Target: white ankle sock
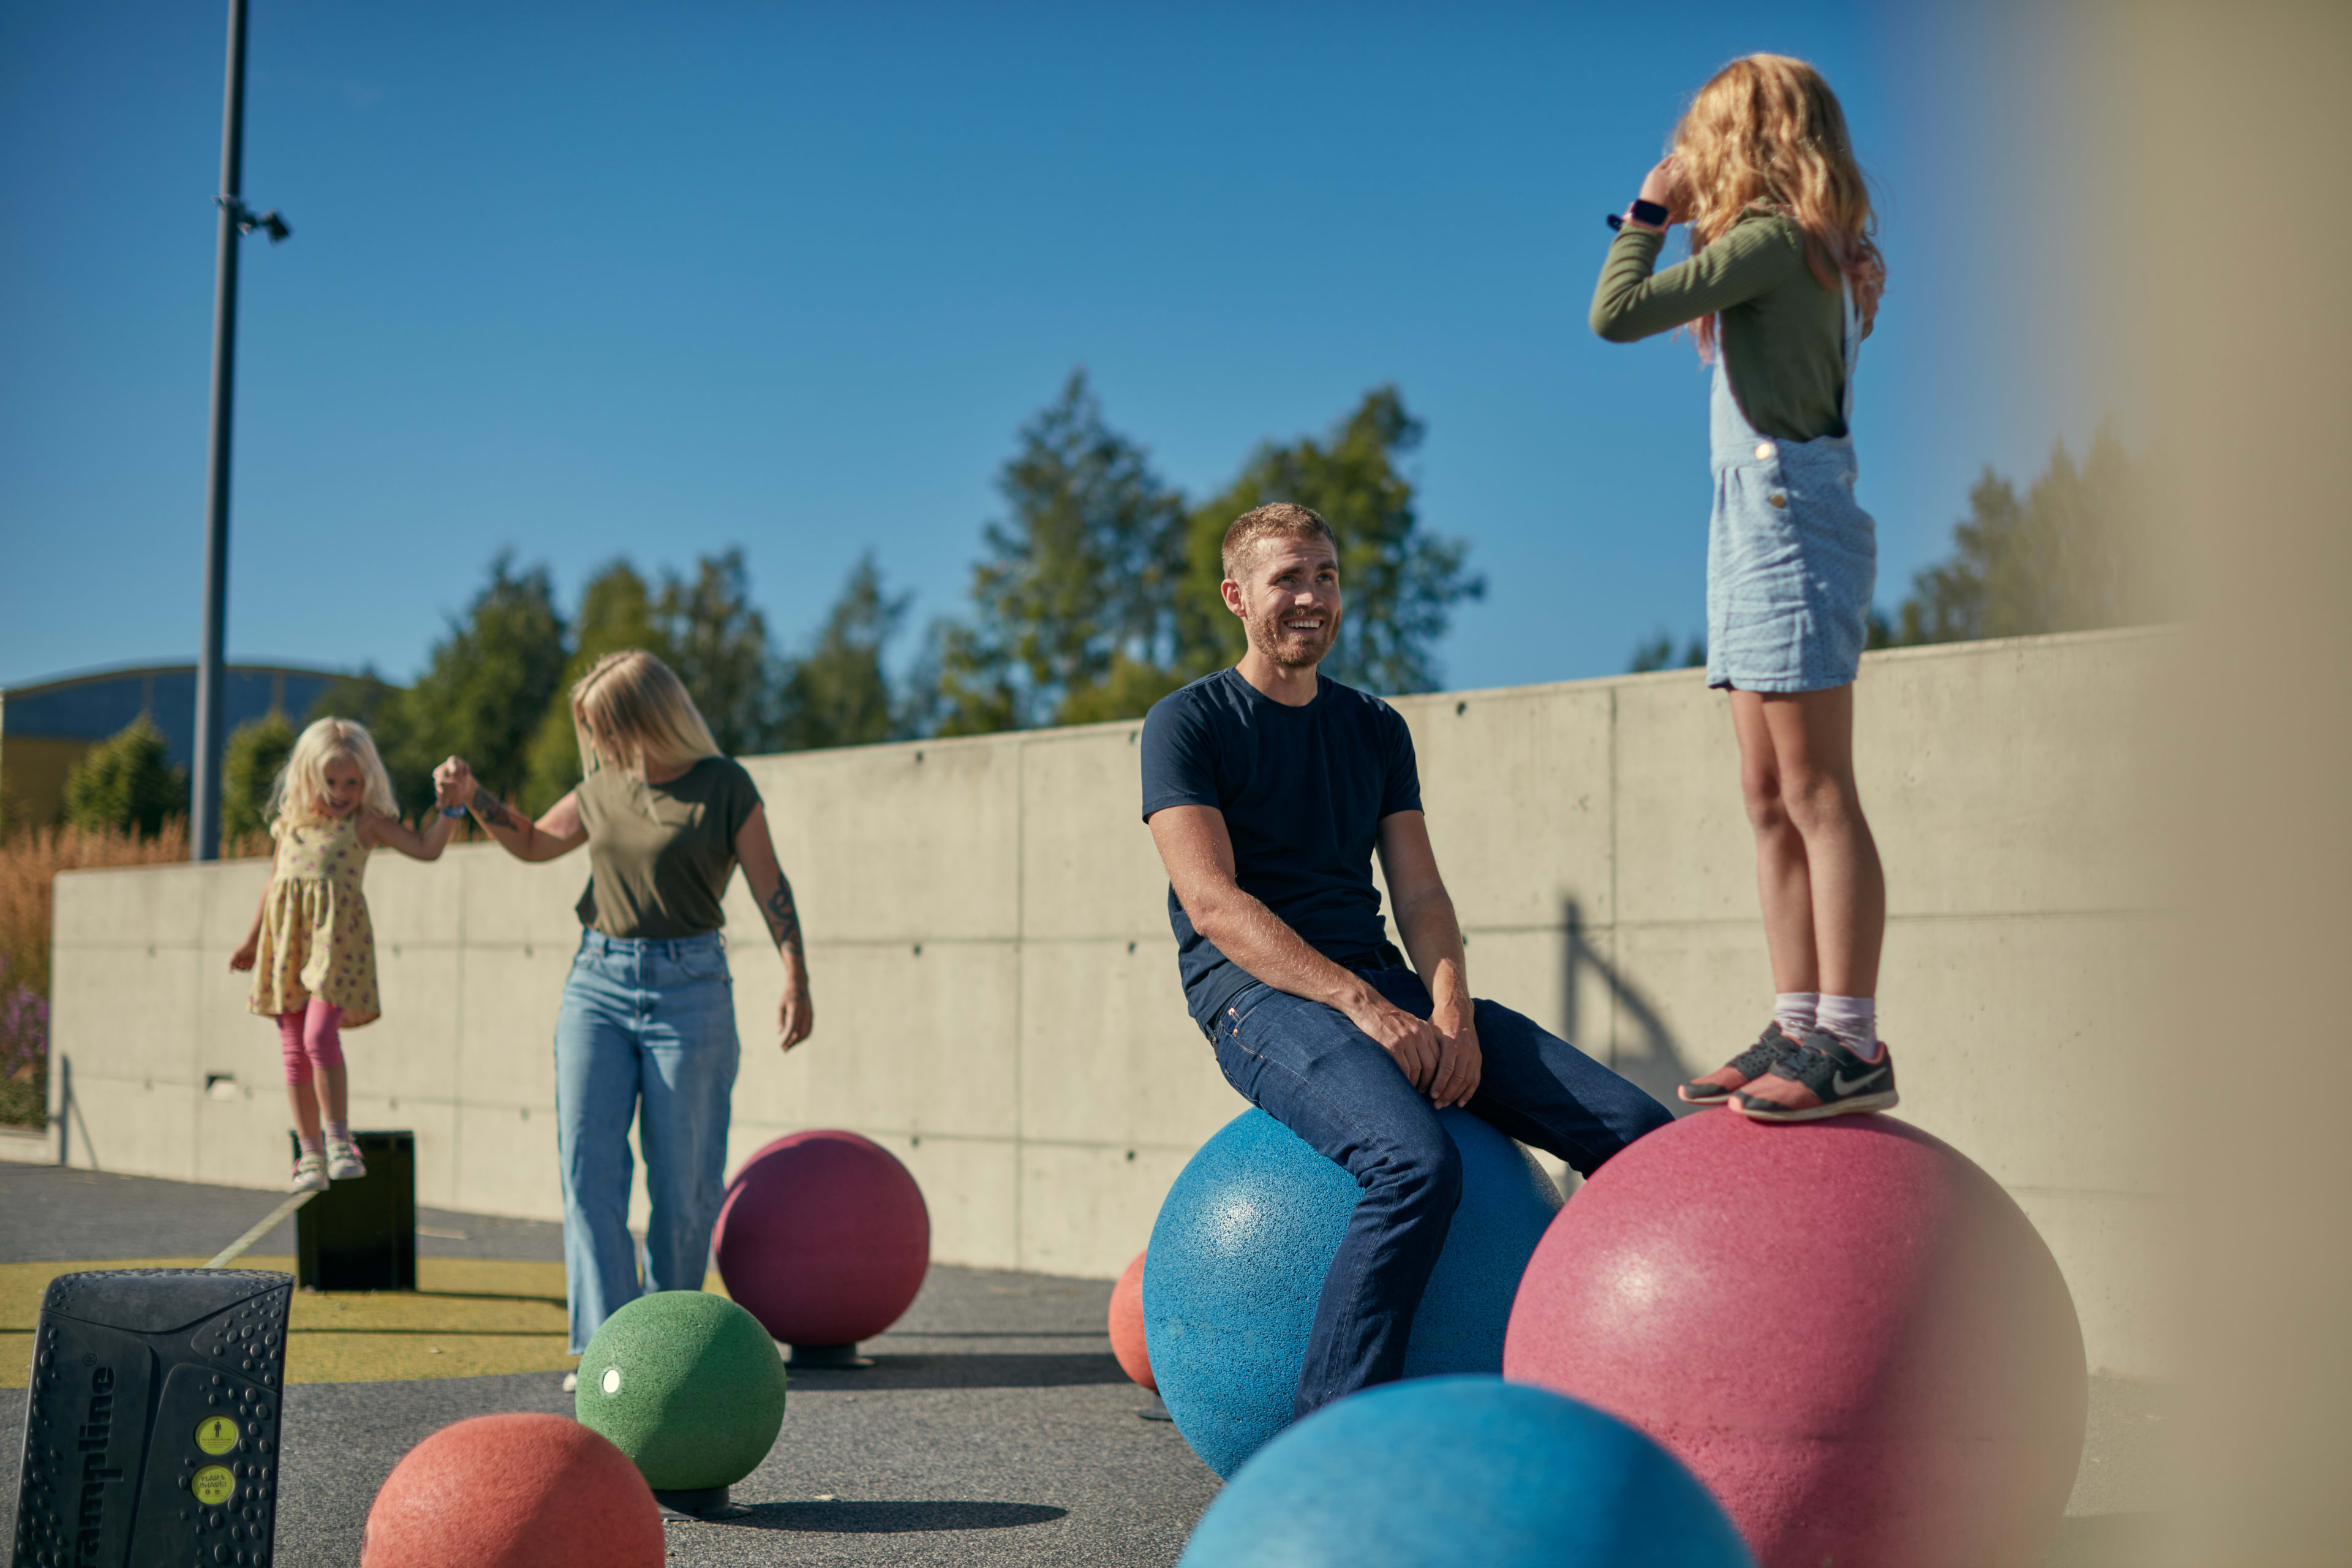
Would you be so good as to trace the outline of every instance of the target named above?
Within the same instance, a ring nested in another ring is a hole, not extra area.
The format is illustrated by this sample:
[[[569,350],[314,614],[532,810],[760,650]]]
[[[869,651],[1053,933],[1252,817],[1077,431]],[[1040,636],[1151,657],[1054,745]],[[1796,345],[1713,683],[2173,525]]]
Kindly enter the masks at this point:
[[[298,1133],[299,1145],[303,1154],[321,1154],[323,1151],[323,1142],[321,1138],[303,1137]]]
[[[1817,992],[1776,994],[1774,1019],[1790,1040],[1800,1041],[1816,1026],[1817,1015],[1822,998]]]
[[[1874,997],[1854,997],[1823,994],[1820,999],[1816,1026],[1832,1034],[1854,1054],[1865,1059],[1875,1060],[1881,1049],[1875,1031]]]
[[[325,1138],[347,1142],[351,1141],[349,1121],[325,1121],[322,1124],[322,1131]]]

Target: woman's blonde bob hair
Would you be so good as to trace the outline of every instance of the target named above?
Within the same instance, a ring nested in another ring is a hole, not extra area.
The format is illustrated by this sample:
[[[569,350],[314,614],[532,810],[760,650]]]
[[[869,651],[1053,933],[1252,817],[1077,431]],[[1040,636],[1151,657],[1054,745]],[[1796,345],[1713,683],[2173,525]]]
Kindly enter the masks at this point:
[[[354,721],[329,717],[315,721],[301,731],[271,788],[266,814],[273,837],[285,823],[324,820],[329,815],[323,808],[329,791],[324,770],[331,760],[343,756],[359,766],[363,781],[362,808],[397,819],[400,813],[390,778],[368,729]]]
[[[1784,216],[1802,232],[1809,268],[1824,289],[1850,284],[1862,321],[1872,321],[1885,287],[1885,265],[1873,238],[1876,222],[1838,100],[1816,68],[1791,57],[1759,53],[1732,61],[1700,89],[1673,134],[1672,142],[1694,252],[1724,237],[1747,211],[1759,206]],[[1713,355],[1719,324],[1709,316],[1696,327],[1702,355]]]
[[[676,674],[657,656],[633,648],[604,655],[572,687],[570,698],[583,774],[610,764],[642,781],[648,764],[664,769],[687,766],[701,759],[722,754],[699,710]]]

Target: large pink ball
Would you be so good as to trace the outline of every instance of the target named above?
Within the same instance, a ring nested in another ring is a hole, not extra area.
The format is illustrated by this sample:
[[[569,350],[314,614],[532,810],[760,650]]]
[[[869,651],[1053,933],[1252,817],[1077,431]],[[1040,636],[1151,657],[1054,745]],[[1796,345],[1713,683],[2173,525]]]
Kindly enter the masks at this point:
[[[1583,1399],[1637,1426],[1688,1464],[1725,1506],[1764,1568],[2038,1564],[2055,1533],[2078,1469],[2088,1386],[2080,1331],[2065,1281],[2029,1220],[1993,1179],[1942,1142],[1883,1114],[1768,1126],[1720,1110],[1687,1117],[1637,1142],[1583,1184],[1549,1228],[1524,1272],[1506,1338],[1503,1374]]]
[[[663,1568],[667,1551],[658,1506],[636,1466],[608,1440],[569,1417],[538,1412],[477,1416],[443,1427],[410,1449],[383,1484],[365,1520],[361,1568]]]
[[[929,1264],[929,1214],[914,1177],[889,1152],[865,1137],[845,1131],[810,1130],[776,1139],[750,1157],[732,1179],[714,1233],[713,1251],[727,1292],[778,1340],[796,1346],[847,1345],[882,1332],[902,1314],[919,1290]]]

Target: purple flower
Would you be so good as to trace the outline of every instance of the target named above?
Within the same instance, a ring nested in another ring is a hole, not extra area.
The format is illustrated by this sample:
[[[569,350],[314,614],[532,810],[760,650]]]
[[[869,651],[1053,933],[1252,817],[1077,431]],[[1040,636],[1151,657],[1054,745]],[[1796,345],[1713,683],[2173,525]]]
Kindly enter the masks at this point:
[[[29,1083],[46,1057],[49,1009],[47,1001],[23,984],[8,982],[6,959],[0,955],[0,1079]]]

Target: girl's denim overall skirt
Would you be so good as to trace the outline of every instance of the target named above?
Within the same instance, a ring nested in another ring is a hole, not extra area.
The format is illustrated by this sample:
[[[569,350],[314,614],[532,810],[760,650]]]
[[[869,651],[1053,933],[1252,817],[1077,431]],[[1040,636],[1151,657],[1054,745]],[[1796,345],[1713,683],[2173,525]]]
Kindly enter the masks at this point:
[[[1853,681],[1864,641],[1875,576],[1874,523],[1855,500],[1856,459],[1851,431],[1860,328],[1851,287],[1843,289],[1844,382],[1841,410],[1847,434],[1800,442],[1767,437],[1752,427],[1739,406],[1719,353],[1715,369],[1710,408],[1711,465],[1715,484],[1707,562],[1707,679],[1709,686],[1777,693],[1832,689]]]

